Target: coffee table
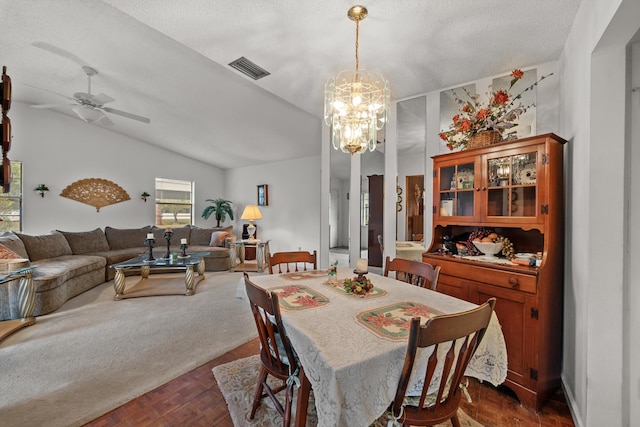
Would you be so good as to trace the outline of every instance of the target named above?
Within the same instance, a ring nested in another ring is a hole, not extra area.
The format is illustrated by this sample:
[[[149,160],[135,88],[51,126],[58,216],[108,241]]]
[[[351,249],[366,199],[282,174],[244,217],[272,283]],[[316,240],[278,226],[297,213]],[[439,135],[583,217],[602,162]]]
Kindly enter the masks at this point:
[[[162,258],[148,261],[148,254],[143,254],[123,262],[111,265],[116,271],[114,280],[115,300],[147,296],[178,295],[194,295],[196,285],[204,279],[205,265],[204,257],[208,256],[210,252],[193,252],[184,257],[179,257],[175,260]],[[125,290],[125,272],[139,269],[141,278],[137,283]],[[184,281],[185,289],[178,287],[176,278],[171,274],[159,274],[149,275],[153,272],[158,273],[174,272],[173,271],[185,271]],[[198,279],[196,283],[194,269],[198,274]]]

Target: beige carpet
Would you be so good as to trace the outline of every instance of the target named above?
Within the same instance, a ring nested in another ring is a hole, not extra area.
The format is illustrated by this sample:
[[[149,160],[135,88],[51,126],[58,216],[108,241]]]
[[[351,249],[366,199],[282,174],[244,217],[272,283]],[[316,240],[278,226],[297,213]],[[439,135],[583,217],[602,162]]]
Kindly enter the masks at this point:
[[[254,419],[250,421],[249,417],[253,396],[257,382],[260,361],[258,354],[222,365],[216,366],[212,370],[220,389],[226,401],[235,427],[248,427],[252,426],[267,427],[276,427],[282,424],[282,419],[275,409],[270,399],[265,398],[259,406]],[[484,427],[459,409],[458,416],[462,427]],[[315,408],[313,402],[313,395],[311,395],[308,413],[307,426],[316,426],[317,422]],[[369,427],[387,427],[387,418],[383,416]],[[435,427],[451,427],[451,422],[445,422]],[[279,384],[273,381],[273,377],[269,376],[269,381],[273,384]],[[279,394],[284,395],[284,391]]]
[[[115,301],[112,283],[103,284],[69,301],[59,310],[51,314],[38,317],[35,325],[21,330],[0,343],[0,425],[9,427],[34,426],[79,426],[144,393],[248,341],[257,335],[247,300],[235,299],[236,287],[241,273],[207,273],[205,280],[200,283],[194,296],[160,296]]]

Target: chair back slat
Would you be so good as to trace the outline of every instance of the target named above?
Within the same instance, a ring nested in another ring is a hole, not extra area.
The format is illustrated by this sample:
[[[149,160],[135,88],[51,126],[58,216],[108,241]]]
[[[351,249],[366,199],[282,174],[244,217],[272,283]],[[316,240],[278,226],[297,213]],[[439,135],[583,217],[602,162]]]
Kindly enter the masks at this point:
[[[434,266],[424,262],[398,258],[390,259],[390,257],[386,257],[385,264],[384,275],[388,277],[390,272],[395,272],[395,278],[397,279],[417,286],[434,290],[436,289],[440,270],[439,266]]]
[[[449,420],[457,419],[456,413],[461,401],[460,385],[467,367],[489,324],[496,298],[491,298],[483,305],[475,309],[460,313],[436,316],[428,320],[425,325],[420,326],[420,318],[412,318],[410,328],[410,333],[403,368],[392,406],[393,416],[399,416],[399,422],[407,425],[426,426],[437,424]],[[407,399],[407,393],[410,379],[415,367],[421,365],[416,363],[417,349],[430,347],[434,348],[426,361],[423,384],[418,398]]]
[[[277,274],[311,270],[317,270],[317,254],[314,249],[313,253],[302,251],[278,252],[269,255],[269,273],[272,274],[276,273]]]
[[[295,360],[294,353],[282,324],[278,294],[268,292],[264,289],[254,284],[245,273],[245,286],[261,344],[261,358],[278,369],[284,371],[289,371],[292,364],[295,371]],[[280,341],[284,345],[279,349]],[[284,354],[281,353],[284,348]]]

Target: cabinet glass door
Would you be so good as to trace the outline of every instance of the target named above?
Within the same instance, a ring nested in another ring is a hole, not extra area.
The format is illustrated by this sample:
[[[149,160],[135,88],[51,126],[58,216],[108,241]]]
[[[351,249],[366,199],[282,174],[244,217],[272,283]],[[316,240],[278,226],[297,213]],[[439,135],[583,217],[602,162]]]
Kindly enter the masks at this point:
[[[511,155],[495,158],[488,158],[487,163],[488,194],[487,207],[487,216],[498,217],[536,217],[537,181],[537,150],[529,153]]]
[[[465,164],[455,165],[440,168],[440,198],[439,214],[441,217],[448,216],[460,216],[471,217],[475,215],[474,208],[474,180],[475,168],[474,163],[469,163]]]

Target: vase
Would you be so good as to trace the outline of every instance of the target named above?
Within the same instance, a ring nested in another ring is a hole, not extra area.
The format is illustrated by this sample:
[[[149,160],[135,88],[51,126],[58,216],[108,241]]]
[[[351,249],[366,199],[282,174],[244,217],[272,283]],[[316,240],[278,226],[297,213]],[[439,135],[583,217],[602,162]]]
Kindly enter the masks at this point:
[[[466,147],[467,149],[478,148],[488,146],[499,142],[502,140],[502,136],[500,132],[496,130],[487,130],[476,133],[472,136],[467,143]]]

